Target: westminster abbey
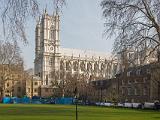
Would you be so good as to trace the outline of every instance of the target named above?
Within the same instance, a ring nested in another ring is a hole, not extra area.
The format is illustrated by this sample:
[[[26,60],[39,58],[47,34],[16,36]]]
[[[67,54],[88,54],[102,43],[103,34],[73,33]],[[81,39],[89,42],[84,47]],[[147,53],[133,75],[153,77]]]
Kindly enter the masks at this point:
[[[45,86],[51,86],[54,81],[56,81],[60,82],[60,81],[69,79],[72,77],[78,77],[78,79],[84,78],[86,81],[93,80],[104,79],[113,78],[117,69],[117,62],[113,60],[112,59],[111,55],[109,54],[98,52],[87,50],[81,50],[69,48],[61,48],[60,43],[60,18],[57,12],[53,15],[48,15],[47,11],[45,10],[42,16],[37,22],[35,33],[35,49],[34,74],[42,79],[42,85]]]

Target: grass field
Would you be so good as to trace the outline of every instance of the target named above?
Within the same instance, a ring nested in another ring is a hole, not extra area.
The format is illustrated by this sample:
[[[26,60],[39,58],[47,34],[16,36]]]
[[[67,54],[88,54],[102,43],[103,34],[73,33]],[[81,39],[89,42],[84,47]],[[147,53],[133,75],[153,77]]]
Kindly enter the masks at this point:
[[[6,104],[0,104],[0,120],[75,120],[75,106],[71,105],[38,105],[28,104],[24,105],[18,104],[10,104],[12,105]],[[142,110],[123,109],[102,107],[81,106],[78,106],[78,120],[160,120],[160,111]]]

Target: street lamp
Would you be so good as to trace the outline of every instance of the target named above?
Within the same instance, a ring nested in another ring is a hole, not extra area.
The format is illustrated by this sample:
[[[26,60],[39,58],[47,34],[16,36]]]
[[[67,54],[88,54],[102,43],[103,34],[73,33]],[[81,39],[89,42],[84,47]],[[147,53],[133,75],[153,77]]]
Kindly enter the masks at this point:
[[[102,85],[100,88],[100,102],[102,102],[102,95],[103,97],[102,92]]]
[[[77,86],[77,82],[76,80],[75,87],[75,92],[74,90],[75,97],[75,101],[76,109],[75,107],[76,111],[76,120],[78,120],[78,103],[77,105],[78,101],[78,93]]]

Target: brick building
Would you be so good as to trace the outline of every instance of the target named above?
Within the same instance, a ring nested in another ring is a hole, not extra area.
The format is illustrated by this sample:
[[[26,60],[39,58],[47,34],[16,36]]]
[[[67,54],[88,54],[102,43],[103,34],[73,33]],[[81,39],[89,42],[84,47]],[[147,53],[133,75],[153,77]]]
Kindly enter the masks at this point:
[[[119,93],[118,91],[119,97],[119,101],[122,102],[144,102],[144,101],[148,102],[150,101],[151,87],[152,89],[151,82],[151,73],[150,68],[151,64],[147,65],[136,67],[129,68],[125,71],[121,73],[117,76],[117,80],[119,84]]]
[[[112,100],[110,101],[125,102],[137,102],[141,103],[146,102],[155,102],[153,101],[159,100],[160,102],[160,63],[151,63],[151,64],[140,66],[132,67],[127,69],[120,73],[116,75],[116,78],[103,80],[93,81],[92,82],[92,83],[96,89],[97,93],[97,96],[99,96],[99,100],[97,101]]]
[[[37,77],[33,76],[31,77],[29,77],[31,78],[26,81],[26,95],[29,97],[36,96],[40,96],[40,87],[42,83],[42,81],[39,77],[35,76]]]
[[[0,95],[1,97],[8,96],[12,96],[10,97],[15,96],[20,97],[24,96],[26,92],[25,93],[26,87],[25,88],[26,80],[26,73],[24,72],[23,65],[16,65],[2,64],[4,65],[0,65]]]
[[[105,101],[117,101],[118,97],[118,87],[119,89],[118,83],[116,78],[112,78],[114,79],[108,79],[100,80],[92,81],[92,85],[95,89],[94,93],[95,95],[95,100],[98,101],[104,102]]]

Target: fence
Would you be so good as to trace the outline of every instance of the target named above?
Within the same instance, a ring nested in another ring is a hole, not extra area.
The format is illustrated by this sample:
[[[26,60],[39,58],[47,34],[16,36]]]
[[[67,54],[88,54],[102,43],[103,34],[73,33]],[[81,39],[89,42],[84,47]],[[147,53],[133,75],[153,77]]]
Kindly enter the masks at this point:
[[[56,98],[55,100],[55,104],[73,104],[74,102],[74,98]]]
[[[47,98],[33,97],[32,99],[28,97],[19,98],[15,97],[4,97],[2,102],[5,104],[13,104],[11,103],[16,104],[21,104],[19,103],[26,104],[73,104],[74,102],[74,98]]]

